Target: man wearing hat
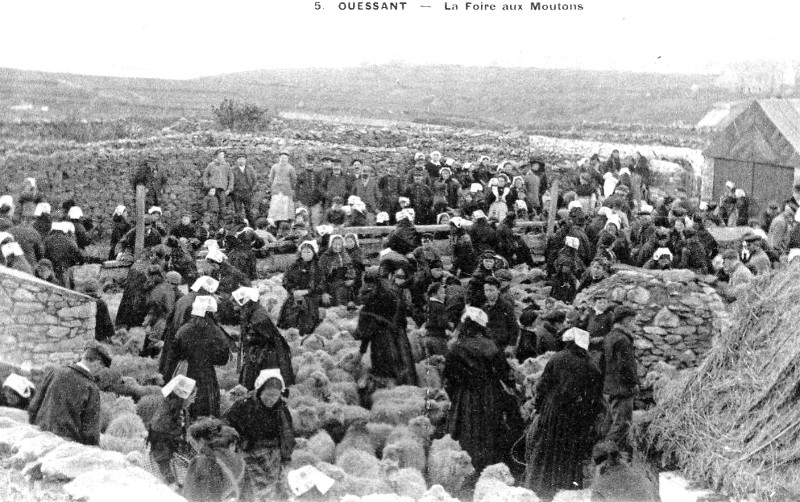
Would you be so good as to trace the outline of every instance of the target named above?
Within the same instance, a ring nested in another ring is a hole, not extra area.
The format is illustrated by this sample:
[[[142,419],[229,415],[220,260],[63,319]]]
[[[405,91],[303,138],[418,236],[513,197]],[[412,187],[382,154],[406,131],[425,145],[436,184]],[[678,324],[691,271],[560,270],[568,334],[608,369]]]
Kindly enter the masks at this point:
[[[326,173],[322,182],[323,190],[324,205],[326,210],[331,208],[334,197],[339,197],[343,201],[347,199],[351,193],[351,179],[343,173],[341,163],[338,159],[332,159],[330,172]]]
[[[381,193],[378,187],[378,181],[374,173],[374,169],[370,166],[363,166],[360,171],[359,178],[353,183],[352,194],[357,196],[364,204],[369,215],[368,220],[373,221],[374,215],[378,212],[379,202],[381,199]]]
[[[409,199],[410,203],[416,214],[416,221],[421,224],[430,224],[433,220],[432,216],[433,206],[433,193],[426,180],[428,174],[423,170],[416,169],[411,171],[410,176],[410,183],[406,188],[404,196]]]
[[[632,307],[621,305],[614,308],[614,326],[604,338],[600,366],[604,374],[603,391],[610,403],[611,419],[611,425],[605,438],[617,444],[621,452],[627,452],[630,458],[632,447],[629,440],[629,435],[633,409],[634,396],[638,393],[639,381],[633,343],[633,330],[636,326],[635,320],[636,312]]]
[[[311,166],[301,162],[297,167],[297,181],[295,191],[295,199],[297,204],[305,208],[309,211],[310,223],[315,226],[322,224],[323,210],[322,204],[324,195],[322,184],[322,176],[324,173],[319,172]],[[323,160],[330,164],[330,159],[326,156]]]
[[[763,241],[762,236],[754,232],[748,232],[742,237],[750,256],[746,266],[756,275],[763,275],[769,273],[772,267],[771,262],[763,247]]]
[[[729,286],[725,292],[734,299],[745,292],[748,286],[753,279],[753,272],[741,262],[739,254],[734,249],[727,249],[722,254],[724,272],[729,276],[728,282]]]
[[[252,212],[252,201],[257,185],[257,174],[254,168],[247,164],[247,159],[245,153],[239,153],[236,158],[236,166],[231,169],[233,176],[233,181],[231,191],[231,196],[236,214],[240,214],[243,212],[250,226],[254,225],[254,220]]]
[[[399,210],[398,201],[398,195],[404,192],[405,189],[402,177],[398,175],[396,166],[392,164],[387,166],[385,173],[378,179],[378,187],[380,195],[379,206],[379,210],[393,216]]]
[[[485,251],[497,249],[498,241],[496,231],[488,222],[486,214],[481,210],[477,210],[472,215],[473,224],[468,231],[473,247],[478,255],[482,255]]]
[[[234,181],[234,175],[233,171],[225,158],[225,150],[218,150],[215,154],[213,160],[207,166],[202,177],[204,189],[207,191],[208,195],[216,198],[218,202],[219,210],[220,215],[224,215],[226,211],[227,198],[233,189]]]
[[[41,430],[51,432],[66,439],[87,445],[98,445],[100,437],[100,392],[94,378],[101,369],[110,367],[112,360],[106,349],[99,344],[95,343],[87,346],[78,362],[50,370],[42,381],[40,390],[31,402],[28,409],[30,423],[39,426]]]
[[[409,216],[408,210],[400,210],[395,216],[397,222],[395,230],[387,237],[387,247],[402,255],[410,254],[416,249],[421,246],[421,238]]]
[[[152,154],[148,154],[134,173],[132,179],[132,185],[135,191],[136,186],[141,185],[147,189],[145,197],[145,204],[148,206],[160,204],[161,193],[167,182],[167,175],[158,167],[158,157]]]
[[[782,213],[778,215],[772,220],[768,229],[768,244],[777,252],[782,255],[787,253],[791,228],[794,226],[794,222],[797,206],[792,203],[785,203]]]

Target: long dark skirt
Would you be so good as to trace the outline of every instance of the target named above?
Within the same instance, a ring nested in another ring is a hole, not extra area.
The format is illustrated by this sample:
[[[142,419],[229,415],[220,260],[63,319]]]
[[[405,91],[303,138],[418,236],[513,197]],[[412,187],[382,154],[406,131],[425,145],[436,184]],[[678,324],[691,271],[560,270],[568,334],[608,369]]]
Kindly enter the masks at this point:
[[[277,326],[279,329],[298,328],[300,335],[311,334],[320,322],[319,315],[319,299],[313,296],[308,295],[300,300],[295,300],[293,296],[289,294],[281,309]]]
[[[125,283],[125,287],[115,321],[116,328],[124,326],[129,327],[134,327],[141,326],[143,323],[148,311],[147,304],[147,277],[145,273],[147,265],[141,262],[137,262],[129,270]]]

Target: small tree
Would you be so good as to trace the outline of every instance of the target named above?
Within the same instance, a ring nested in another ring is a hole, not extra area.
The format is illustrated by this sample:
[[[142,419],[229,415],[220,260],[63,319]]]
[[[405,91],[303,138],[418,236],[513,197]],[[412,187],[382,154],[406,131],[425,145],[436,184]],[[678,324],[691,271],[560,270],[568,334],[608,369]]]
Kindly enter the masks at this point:
[[[254,131],[267,125],[271,119],[267,109],[251,103],[241,103],[231,99],[225,98],[218,107],[212,106],[212,111],[219,125],[225,128],[236,131]]]

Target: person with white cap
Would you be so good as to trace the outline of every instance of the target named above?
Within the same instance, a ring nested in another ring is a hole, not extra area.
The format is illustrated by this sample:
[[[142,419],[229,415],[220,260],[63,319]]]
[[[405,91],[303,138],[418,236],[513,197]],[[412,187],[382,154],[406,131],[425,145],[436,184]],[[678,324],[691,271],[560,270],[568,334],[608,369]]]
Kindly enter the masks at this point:
[[[471,276],[478,264],[478,256],[473,248],[471,238],[467,233],[465,226],[466,220],[460,217],[454,217],[450,219],[451,235],[451,242],[453,242],[452,263],[450,270],[451,274],[457,277]]]
[[[108,260],[112,260],[116,259],[118,254],[121,250],[117,250],[117,245],[130,230],[133,227],[127,219],[127,208],[123,205],[117,205],[112,216],[112,230]]]
[[[194,403],[197,393],[196,381],[183,375],[176,375],[162,389],[163,400],[159,402],[151,421],[147,424],[148,430],[147,444],[149,444],[150,456],[158,467],[163,480],[167,485],[176,486],[178,481],[172,466],[173,457],[180,449],[185,440],[186,432],[188,425],[188,408]]]
[[[174,354],[175,368],[169,368],[167,374],[172,375],[183,366],[180,362],[185,361],[185,375],[197,381],[197,399],[190,409],[190,417],[195,418],[202,416],[220,416],[220,395],[215,366],[223,366],[228,363],[230,356],[229,344],[225,334],[209,314],[217,311],[217,302],[212,296],[198,296],[192,304],[191,319],[176,332],[174,344]]]
[[[219,286],[219,282],[215,279],[209,276],[200,276],[189,288],[189,292],[176,301],[173,310],[168,314],[167,324],[163,336],[163,346],[159,360],[158,371],[167,380],[173,375],[169,372],[175,365],[177,361],[173,361],[174,353],[173,349],[175,336],[179,329],[191,319],[191,312],[193,304],[196,298],[200,296],[213,296],[216,292]]]
[[[51,432],[65,439],[92,446],[98,446],[100,438],[100,393],[95,377],[101,369],[111,367],[112,359],[105,347],[95,342],[90,342],[85,348],[79,361],[68,366],[51,369],[44,377],[36,394],[28,405],[29,422],[44,431]]]
[[[473,223],[468,232],[474,249],[479,256],[488,250],[495,250],[498,244],[496,230],[489,224],[485,213],[480,209],[471,214]]]
[[[14,241],[8,241],[0,245],[0,263],[9,268],[14,269],[27,274],[33,275],[33,269],[31,266],[18,242]]]
[[[477,473],[485,467],[500,462],[508,462],[512,442],[522,434],[521,430],[507,431],[506,426],[519,421],[503,415],[519,414],[518,405],[509,410],[504,404],[509,400],[516,402],[508,393],[514,388],[510,369],[502,349],[486,336],[490,316],[478,307],[466,306],[458,328],[459,334],[446,356],[442,375],[445,389],[452,402],[448,415],[446,432],[456,439],[470,456]],[[509,436],[516,434],[515,438],[509,442]]]
[[[670,249],[666,247],[659,247],[654,253],[651,259],[644,264],[643,268],[651,270],[669,270],[673,268],[673,255]]]
[[[425,171],[426,169],[428,179],[432,180],[439,177],[439,172],[444,166],[441,161],[442,157],[441,153],[438,151],[432,151],[429,156],[428,160],[425,164]]]
[[[287,298],[281,308],[277,325],[279,329],[297,328],[301,335],[312,333],[320,321],[318,308],[320,304],[321,295],[325,292],[326,286],[323,273],[319,266],[317,255],[319,247],[315,240],[308,240],[303,242],[298,246],[297,259],[290,266],[284,275],[282,285],[288,294]]]
[[[636,321],[636,311],[630,306],[620,305],[614,308],[614,326],[604,339],[603,344],[603,352],[600,363],[600,367],[604,374],[603,392],[609,400],[612,423],[605,438],[616,443],[621,452],[627,452],[631,459],[632,449],[629,430],[632,418],[634,397],[639,393],[639,380],[633,342],[634,338],[633,331],[637,326]]]
[[[0,393],[0,407],[8,407],[26,410],[36,391],[35,385],[27,378],[12,372],[4,381],[2,385],[2,393]]]
[[[414,225],[407,210],[400,210],[395,216],[397,223],[394,231],[388,236],[386,246],[391,249],[402,255],[412,253],[415,249],[421,245],[421,238]]]
[[[246,469],[255,485],[256,495],[259,500],[283,500],[287,491],[283,484],[282,468],[290,462],[295,443],[293,422],[284,398],[288,391],[280,371],[276,369],[265,369],[260,371],[254,383],[254,392],[246,398],[239,400],[225,413],[223,420],[238,432],[246,464]]]
[[[15,206],[13,198],[11,195],[2,195],[0,198],[0,218],[4,218],[10,221],[15,221]]]
[[[435,213],[442,213],[448,210],[453,210],[457,208],[462,187],[458,180],[454,178],[451,167],[442,167],[439,172],[433,183],[434,200],[433,204]]]
[[[53,224],[49,234],[44,240],[44,258],[50,260],[53,266],[54,275],[62,286],[69,287],[71,281],[68,275],[69,269],[76,265],[80,265],[84,263],[84,257],[74,240],[68,235],[68,231],[71,224],[67,222],[58,222]]]
[[[49,234],[52,228],[51,205],[46,202],[41,202],[35,207],[34,214],[35,220],[32,226],[40,235],[41,239],[44,240]]]
[[[242,286],[250,286],[251,282],[246,274],[231,264],[225,254],[218,249],[209,252],[206,256],[206,260],[210,265],[209,275],[215,278],[219,281],[219,310],[217,317],[222,324],[231,325],[238,323],[239,319],[234,310],[234,305],[230,295],[237,289]]]
[[[291,351],[289,345],[270,319],[268,312],[259,302],[259,292],[257,288],[249,287],[241,287],[232,293],[233,300],[240,311],[241,321],[240,327],[242,350],[241,372],[239,378],[239,383],[249,390],[253,390],[255,381],[263,369],[278,369],[287,385],[295,385],[295,376],[291,361]]]
[[[69,221],[73,224],[75,231],[75,237],[76,243],[81,250],[85,249],[85,247],[92,243],[88,235],[85,227],[83,223],[84,215],[82,209],[78,206],[73,205],[69,210],[67,215]]]
[[[570,328],[563,335],[564,348],[548,361],[537,385],[534,406],[539,418],[528,433],[527,464],[523,487],[533,490],[544,500],[550,500],[558,490],[571,490],[584,488],[583,463],[590,453],[595,441],[594,426],[598,417],[604,410],[602,390],[603,382],[601,373],[587,352],[591,338],[587,331],[577,328]]]

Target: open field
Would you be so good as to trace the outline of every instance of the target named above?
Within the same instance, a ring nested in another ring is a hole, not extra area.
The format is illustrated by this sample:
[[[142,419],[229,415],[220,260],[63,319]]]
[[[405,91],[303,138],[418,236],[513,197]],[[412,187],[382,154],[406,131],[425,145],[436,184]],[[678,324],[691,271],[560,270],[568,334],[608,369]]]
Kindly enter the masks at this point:
[[[739,99],[739,95],[714,87],[714,75],[667,75],[525,68],[384,65],[337,69],[265,70],[183,80],[131,79],[0,69],[0,120],[7,121],[37,119],[110,119],[122,117],[173,118],[210,118],[211,106],[219,104],[225,97],[253,102],[277,111],[295,111],[492,128],[511,126],[537,130],[568,130],[588,124],[628,124],[658,128],[689,127],[700,119],[708,106],[717,101]],[[33,104],[32,110],[20,111],[10,108],[23,103]],[[696,93],[691,90],[693,85],[700,86]]]

